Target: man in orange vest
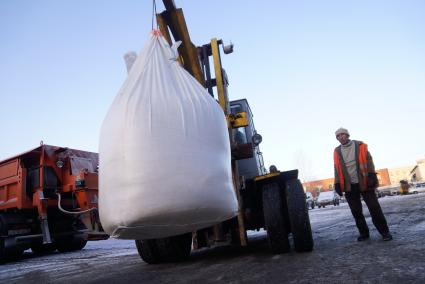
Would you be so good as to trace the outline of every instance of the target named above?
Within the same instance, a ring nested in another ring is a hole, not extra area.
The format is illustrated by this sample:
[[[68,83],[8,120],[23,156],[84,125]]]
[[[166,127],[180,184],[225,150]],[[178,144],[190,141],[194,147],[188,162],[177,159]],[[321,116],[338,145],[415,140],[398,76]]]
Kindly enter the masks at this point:
[[[360,141],[352,140],[349,139],[350,136],[348,130],[344,128],[339,128],[335,133],[337,139],[341,145],[335,148],[334,153],[335,182],[334,187],[335,191],[341,196],[344,191],[345,195],[360,234],[357,240],[362,241],[369,239],[369,229],[362,211],[361,196],[363,198],[369,210],[373,223],[381,235],[384,241],[392,240],[392,236],[389,229],[376,195],[375,191],[378,186],[378,181],[373,161],[366,144]]]

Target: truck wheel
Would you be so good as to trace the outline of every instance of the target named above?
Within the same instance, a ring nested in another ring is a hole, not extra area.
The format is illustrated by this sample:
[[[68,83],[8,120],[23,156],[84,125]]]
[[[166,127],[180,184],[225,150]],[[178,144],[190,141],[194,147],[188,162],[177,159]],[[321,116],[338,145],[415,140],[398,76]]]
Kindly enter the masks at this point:
[[[186,234],[164,238],[159,239],[139,240],[135,241],[138,252],[141,258],[146,262],[150,264],[154,264],[164,262],[177,262],[187,260],[190,255],[191,250],[192,238],[192,233],[186,233]]]
[[[56,249],[56,247],[54,243],[47,244],[37,243],[38,244],[33,244],[31,247],[32,252],[35,254],[39,255],[48,254],[54,252]]]
[[[291,229],[294,241],[295,250],[298,252],[312,251],[314,245],[309,217],[308,210],[305,205],[305,197],[303,188],[301,182],[297,179],[293,179],[288,181],[287,180],[286,193],[287,201],[289,218],[291,226]]]
[[[56,247],[59,252],[68,252],[80,250],[84,248],[87,243],[87,239],[82,236],[78,235],[79,236],[75,236],[56,240]]]
[[[6,258],[5,242],[5,238],[0,236],[0,264],[4,262],[5,262]],[[1,214],[0,217],[0,235],[7,235],[7,232],[3,223],[2,219],[3,219]],[[6,232],[5,234],[5,230]]]
[[[284,253],[289,251],[288,229],[287,231],[288,224],[285,219],[284,208],[284,202],[281,191],[280,187],[276,183],[272,183],[263,186],[262,191],[263,204],[263,208],[265,227],[267,234],[269,245],[271,249],[274,253]],[[305,199],[304,202],[305,205]]]
[[[0,237],[0,264],[4,263],[5,261],[6,263],[6,258],[5,243],[5,239],[2,237]]]
[[[18,260],[20,259],[24,251],[25,250],[15,245],[13,246],[6,246],[6,238],[0,237],[0,264],[7,262],[7,261]]]
[[[7,216],[0,214],[0,264],[5,262],[7,261],[19,259],[22,255],[24,251],[25,250],[21,247],[15,244],[10,245],[10,243],[14,243],[12,242],[7,242],[7,238],[12,239],[15,237],[7,237],[8,235],[8,229]],[[9,243],[9,245],[6,244]]]

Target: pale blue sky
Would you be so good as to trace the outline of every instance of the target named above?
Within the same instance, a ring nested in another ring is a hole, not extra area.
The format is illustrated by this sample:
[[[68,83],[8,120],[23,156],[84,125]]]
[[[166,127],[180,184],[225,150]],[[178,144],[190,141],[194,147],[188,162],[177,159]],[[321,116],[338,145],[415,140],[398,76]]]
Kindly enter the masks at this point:
[[[353,138],[367,142],[378,168],[413,165],[417,159],[425,158],[425,1],[398,0],[322,1],[315,0],[295,1],[234,1],[222,0],[210,1],[176,0],[176,6],[183,8],[192,41],[197,45],[206,44],[213,36],[235,44],[234,54],[223,56],[222,60],[230,81],[229,91],[231,99],[247,98],[255,115],[255,126],[263,138],[262,148],[266,165],[275,164],[282,170],[300,168],[302,180],[332,177],[332,152],[337,143],[333,133],[340,125],[349,128]],[[129,50],[139,51],[148,37],[151,27],[151,1],[32,1],[0,1],[0,132],[0,160],[37,146],[41,140],[48,144],[97,151],[100,126],[108,108],[127,75],[122,55]],[[158,12],[163,10],[162,2],[157,0]]]

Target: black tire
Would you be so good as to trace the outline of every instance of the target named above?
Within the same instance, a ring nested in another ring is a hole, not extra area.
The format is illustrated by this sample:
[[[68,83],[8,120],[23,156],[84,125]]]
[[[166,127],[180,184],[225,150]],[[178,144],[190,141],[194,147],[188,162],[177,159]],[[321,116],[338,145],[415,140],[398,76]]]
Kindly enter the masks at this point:
[[[311,226],[309,218],[308,210],[305,205],[305,197],[303,188],[301,182],[297,179],[293,179],[288,181],[287,180],[286,193],[287,201],[289,218],[291,226],[291,230],[294,242],[295,250],[298,252],[312,251],[314,244],[312,234]]]
[[[311,205],[311,209],[314,209],[315,206],[313,202]]]
[[[5,262],[19,260],[22,256],[24,249],[21,248],[17,246],[14,246],[6,247],[6,238],[4,238],[0,237],[0,264],[7,263]]]
[[[235,227],[234,227],[230,229],[231,243],[232,245],[239,246],[241,245],[241,243],[239,229]]]
[[[5,243],[5,239],[2,237],[0,237],[0,264],[1,264],[7,261],[6,256]]]
[[[41,255],[52,253],[55,251],[56,251],[56,246],[54,243],[46,244],[39,243],[31,245],[31,249],[34,254]]]
[[[280,188],[278,184],[273,183],[262,186],[263,211],[265,226],[267,233],[268,240],[270,248],[274,253],[283,253],[288,252],[290,247],[288,237],[288,229],[289,225],[287,220],[285,220],[285,215],[283,195]],[[304,203],[305,205],[305,198]]]
[[[4,238],[0,237],[0,264],[4,263],[6,260],[6,254],[4,244]]]
[[[186,234],[169,237],[160,239],[138,240],[135,241],[138,252],[141,258],[146,262],[150,264],[153,264],[165,262],[178,262],[186,260],[189,258],[191,250],[192,238],[192,233],[186,233]]]
[[[5,221],[4,223],[3,217],[1,214],[0,216],[0,264],[5,262],[6,260],[6,255],[5,242],[5,238],[1,236],[6,235],[7,235],[7,231]]]
[[[17,260],[22,256],[24,249],[16,245],[12,245],[8,247],[6,245],[6,241],[8,233],[8,227],[7,216],[0,214],[0,264],[13,260]],[[8,238],[12,238],[14,237],[10,237]],[[4,236],[6,237],[1,237]]]
[[[149,239],[147,240],[135,240],[135,242],[138,252],[140,256],[146,263],[153,264],[161,263],[161,259],[156,243],[156,239]]]
[[[56,247],[59,252],[69,252],[73,251],[82,250],[85,246],[87,244],[87,240],[84,236],[78,235],[77,235],[70,237],[56,240]]]

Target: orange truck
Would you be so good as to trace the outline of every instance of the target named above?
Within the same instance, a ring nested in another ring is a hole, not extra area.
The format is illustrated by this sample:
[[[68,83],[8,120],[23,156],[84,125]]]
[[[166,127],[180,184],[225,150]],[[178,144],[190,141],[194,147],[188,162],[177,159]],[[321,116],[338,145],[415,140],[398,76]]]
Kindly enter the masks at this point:
[[[31,248],[34,253],[45,253],[57,250],[61,252],[80,250],[85,246],[88,240],[101,240],[109,237],[103,230],[99,220],[98,207],[98,154],[68,148],[40,144],[40,146],[28,151],[0,162],[0,262],[19,256],[27,249]]]

